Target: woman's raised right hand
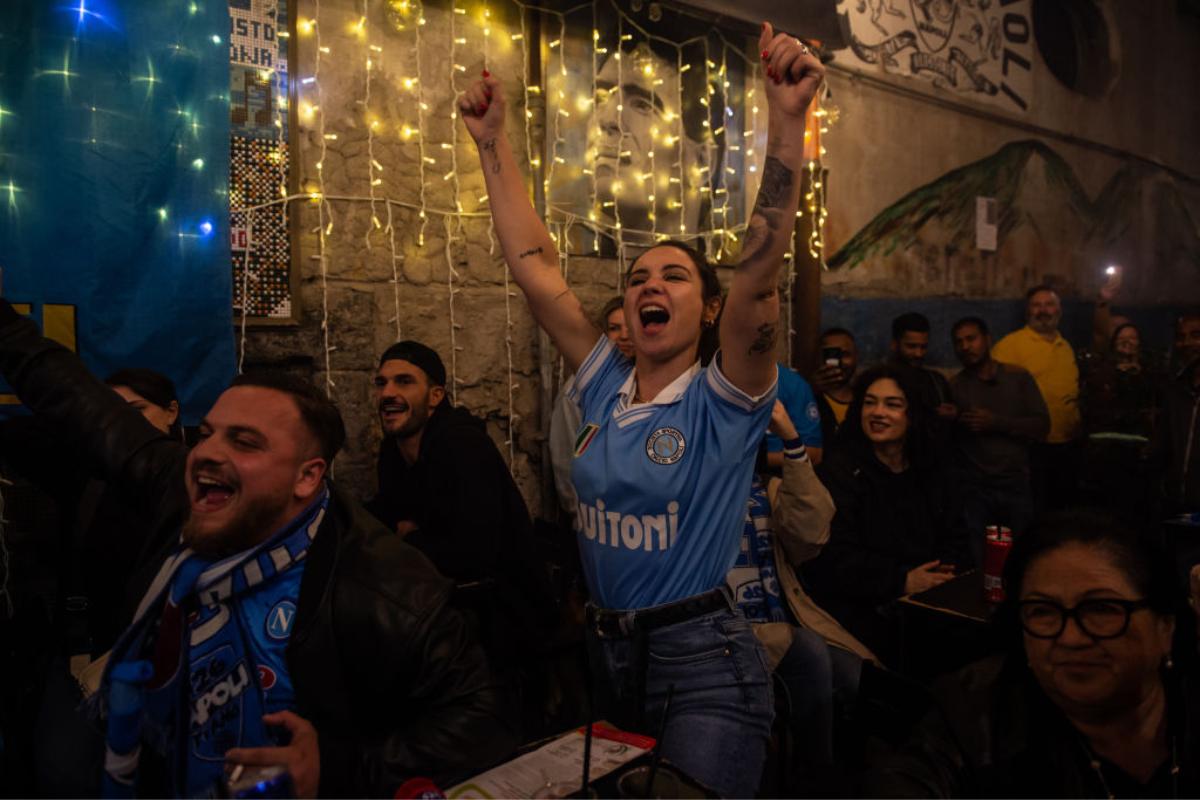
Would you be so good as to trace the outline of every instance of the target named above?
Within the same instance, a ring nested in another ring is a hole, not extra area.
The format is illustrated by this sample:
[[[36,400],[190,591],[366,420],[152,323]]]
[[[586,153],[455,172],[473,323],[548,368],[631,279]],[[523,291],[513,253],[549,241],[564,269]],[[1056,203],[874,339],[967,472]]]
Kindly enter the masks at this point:
[[[505,120],[505,102],[500,82],[485,69],[481,78],[460,95],[458,101],[459,111],[468,131],[477,144],[482,143],[495,138],[503,133]]]

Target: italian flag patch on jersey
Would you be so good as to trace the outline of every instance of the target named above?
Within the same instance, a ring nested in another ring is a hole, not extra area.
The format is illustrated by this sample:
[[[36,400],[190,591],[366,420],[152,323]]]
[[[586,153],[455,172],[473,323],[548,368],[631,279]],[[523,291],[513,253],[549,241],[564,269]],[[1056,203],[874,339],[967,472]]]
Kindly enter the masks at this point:
[[[595,437],[599,430],[599,425],[592,423],[588,423],[581,428],[576,439],[574,451],[574,457],[578,458],[584,453]]]

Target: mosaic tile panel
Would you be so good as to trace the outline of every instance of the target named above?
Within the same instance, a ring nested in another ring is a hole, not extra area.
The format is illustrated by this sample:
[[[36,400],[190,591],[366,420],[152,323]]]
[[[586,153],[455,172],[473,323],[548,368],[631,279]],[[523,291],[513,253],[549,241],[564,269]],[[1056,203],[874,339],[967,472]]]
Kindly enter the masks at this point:
[[[228,0],[231,23],[229,41],[230,63],[231,151],[230,202],[232,210],[281,200],[281,187],[288,187],[288,111],[287,36],[279,36],[289,28],[286,0]],[[247,212],[232,213],[230,222],[234,313],[238,319],[242,313],[243,270],[248,264],[245,305],[248,318],[285,319],[292,315],[290,288],[290,255],[286,203],[279,203],[255,210],[251,227]]]
[[[242,310],[243,267],[248,264],[247,311],[249,317],[288,318],[291,314],[288,225],[285,203],[254,210],[251,226],[250,213],[231,213],[231,241],[235,316],[240,318]],[[235,208],[259,205],[279,197],[279,187],[287,172],[288,152],[286,143],[233,136],[231,142],[231,206]]]

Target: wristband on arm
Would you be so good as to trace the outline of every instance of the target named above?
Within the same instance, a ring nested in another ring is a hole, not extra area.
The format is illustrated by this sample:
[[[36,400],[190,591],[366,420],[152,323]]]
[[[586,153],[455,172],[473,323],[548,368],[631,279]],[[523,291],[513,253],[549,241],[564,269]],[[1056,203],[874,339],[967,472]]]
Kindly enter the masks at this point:
[[[783,451],[785,458],[801,461],[808,461],[808,455],[804,443],[800,437],[794,438],[783,441]]]

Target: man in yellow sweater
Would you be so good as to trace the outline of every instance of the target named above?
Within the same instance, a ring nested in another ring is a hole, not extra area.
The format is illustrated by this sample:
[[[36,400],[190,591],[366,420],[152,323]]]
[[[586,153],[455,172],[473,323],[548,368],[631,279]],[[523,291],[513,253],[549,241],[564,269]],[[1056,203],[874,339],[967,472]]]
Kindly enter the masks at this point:
[[[1035,507],[1038,511],[1069,506],[1076,500],[1081,451],[1078,445],[1081,428],[1079,405],[1079,374],[1073,349],[1058,331],[1063,309],[1058,294],[1049,286],[1039,285],[1027,291],[1027,326],[1004,336],[992,350],[994,360],[1021,366],[1033,375],[1050,415],[1050,429],[1044,443],[1035,444],[1031,452],[1031,470]]]

